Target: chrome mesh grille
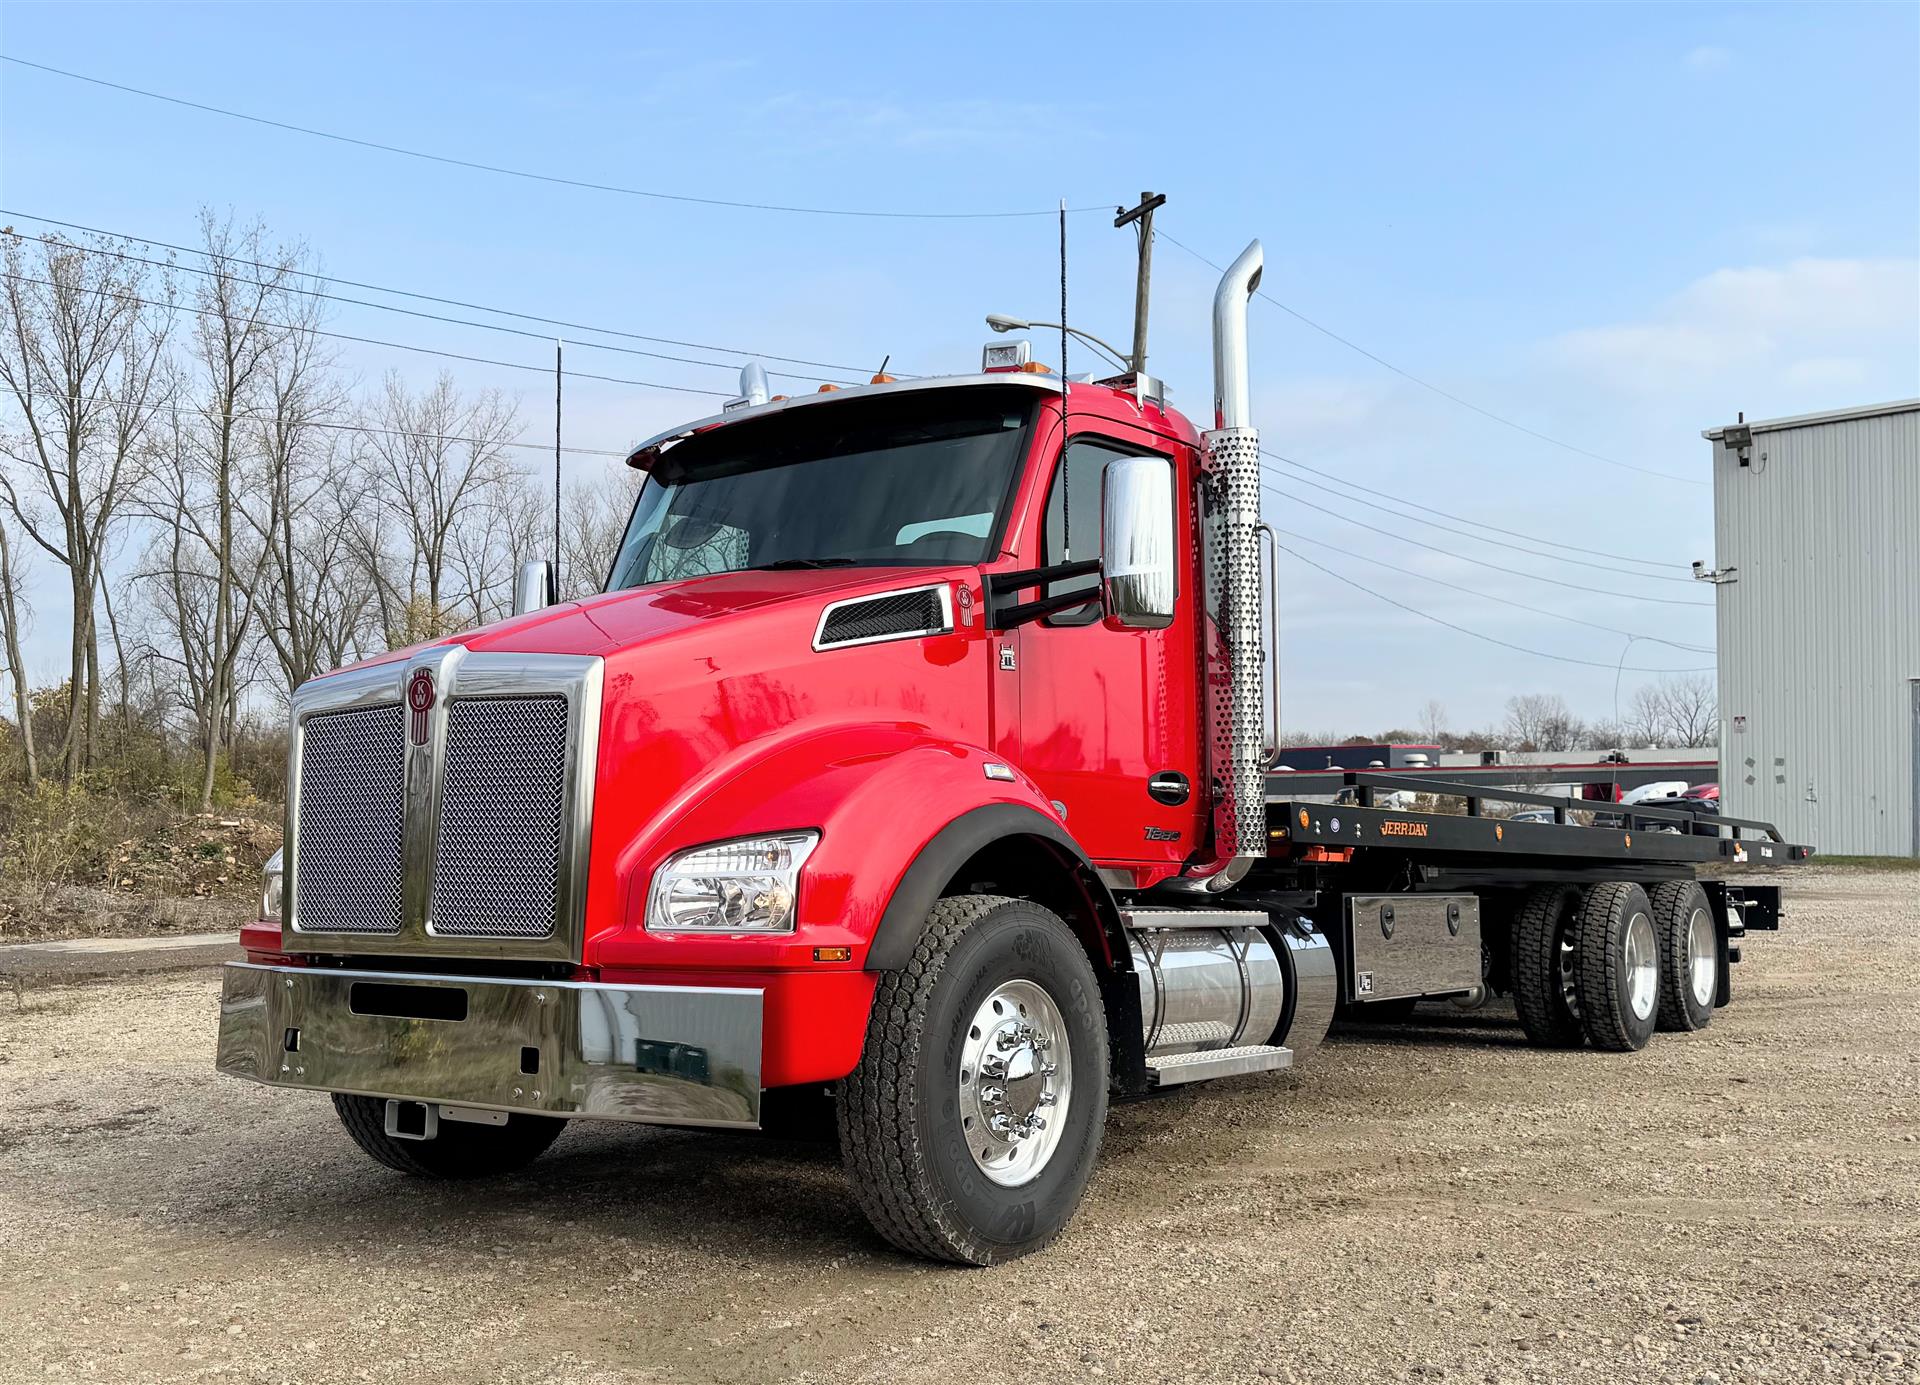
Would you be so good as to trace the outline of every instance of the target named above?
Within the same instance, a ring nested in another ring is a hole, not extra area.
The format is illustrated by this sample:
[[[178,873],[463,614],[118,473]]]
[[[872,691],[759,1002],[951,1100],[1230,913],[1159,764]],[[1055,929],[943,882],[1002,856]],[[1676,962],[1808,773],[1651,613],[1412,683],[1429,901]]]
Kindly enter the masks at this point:
[[[438,841],[433,864],[431,918],[433,933],[446,936],[531,938],[549,936],[555,928],[564,819],[569,705],[563,696],[520,698],[455,698],[448,707]]]
[[[402,851],[404,780],[404,714],[398,704],[314,715],[304,722],[299,781],[298,833],[294,875],[294,919],[302,931],[381,934],[398,932],[402,922]]]

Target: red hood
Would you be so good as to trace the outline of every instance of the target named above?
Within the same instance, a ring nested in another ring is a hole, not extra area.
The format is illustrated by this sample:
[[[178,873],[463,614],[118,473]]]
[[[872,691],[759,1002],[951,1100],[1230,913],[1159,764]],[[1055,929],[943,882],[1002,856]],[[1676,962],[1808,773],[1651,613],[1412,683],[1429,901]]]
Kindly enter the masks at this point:
[[[815,597],[844,590],[898,584],[902,569],[749,571],[714,575],[566,602],[450,636],[393,650],[342,668],[357,668],[401,661],[426,648],[459,643],[472,651],[601,655],[688,629],[708,620],[724,618],[794,598]],[[911,580],[935,580],[939,574],[929,569],[914,569]]]

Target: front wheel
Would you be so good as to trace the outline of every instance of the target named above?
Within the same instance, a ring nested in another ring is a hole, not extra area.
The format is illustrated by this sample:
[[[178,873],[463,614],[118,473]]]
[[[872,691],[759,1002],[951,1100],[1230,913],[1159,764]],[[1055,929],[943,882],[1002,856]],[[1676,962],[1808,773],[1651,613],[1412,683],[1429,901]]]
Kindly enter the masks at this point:
[[[1026,900],[971,894],[939,900],[908,965],[879,981],[860,1067],[842,1084],[837,1104],[843,1155],[854,1196],[879,1234],[903,1251],[977,1266],[1002,1262],[1041,1249],[1063,1230],[1085,1191],[1102,1139],[1108,1092],[1108,1039],[1099,986],[1084,949],[1060,917]]]

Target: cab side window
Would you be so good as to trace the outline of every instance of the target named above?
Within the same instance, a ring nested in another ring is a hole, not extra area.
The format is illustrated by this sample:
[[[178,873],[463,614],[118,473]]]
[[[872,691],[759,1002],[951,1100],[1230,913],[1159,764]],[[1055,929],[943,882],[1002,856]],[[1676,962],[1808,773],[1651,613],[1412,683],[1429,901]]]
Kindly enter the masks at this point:
[[[1046,510],[1042,564],[1046,566],[1100,557],[1101,543],[1103,474],[1109,461],[1142,454],[1088,438],[1071,442],[1056,466]],[[1047,596],[1085,591],[1092,600],[1046,618],[1046,625],[1073,626],[1091,624],[1100,617],[1097,575],[1055,581],[1047,586]]]

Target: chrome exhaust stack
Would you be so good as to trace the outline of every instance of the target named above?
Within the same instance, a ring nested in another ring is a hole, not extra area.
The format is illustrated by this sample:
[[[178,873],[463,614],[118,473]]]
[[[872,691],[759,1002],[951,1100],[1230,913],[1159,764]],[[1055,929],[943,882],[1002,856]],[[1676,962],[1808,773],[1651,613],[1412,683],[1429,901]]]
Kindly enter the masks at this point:
[[[1203,539],[1206,551],[1210,760],[1218,797],[1215,817],[1216,869],[1208,873],[1209,889],[1229,888],[1268,850],[1264,784],[1268,760],[1265,729],[1266,655],[1263,646],[1260,581],[1261,469],[1258,433],[1251,416],[1247,318],[1249,301],[1261,280],[1265,256],[1258,240],[1249,244],[1221,278],[1213,305],[1214,428],[1204,435],[1207,481],[1203,489]]]

